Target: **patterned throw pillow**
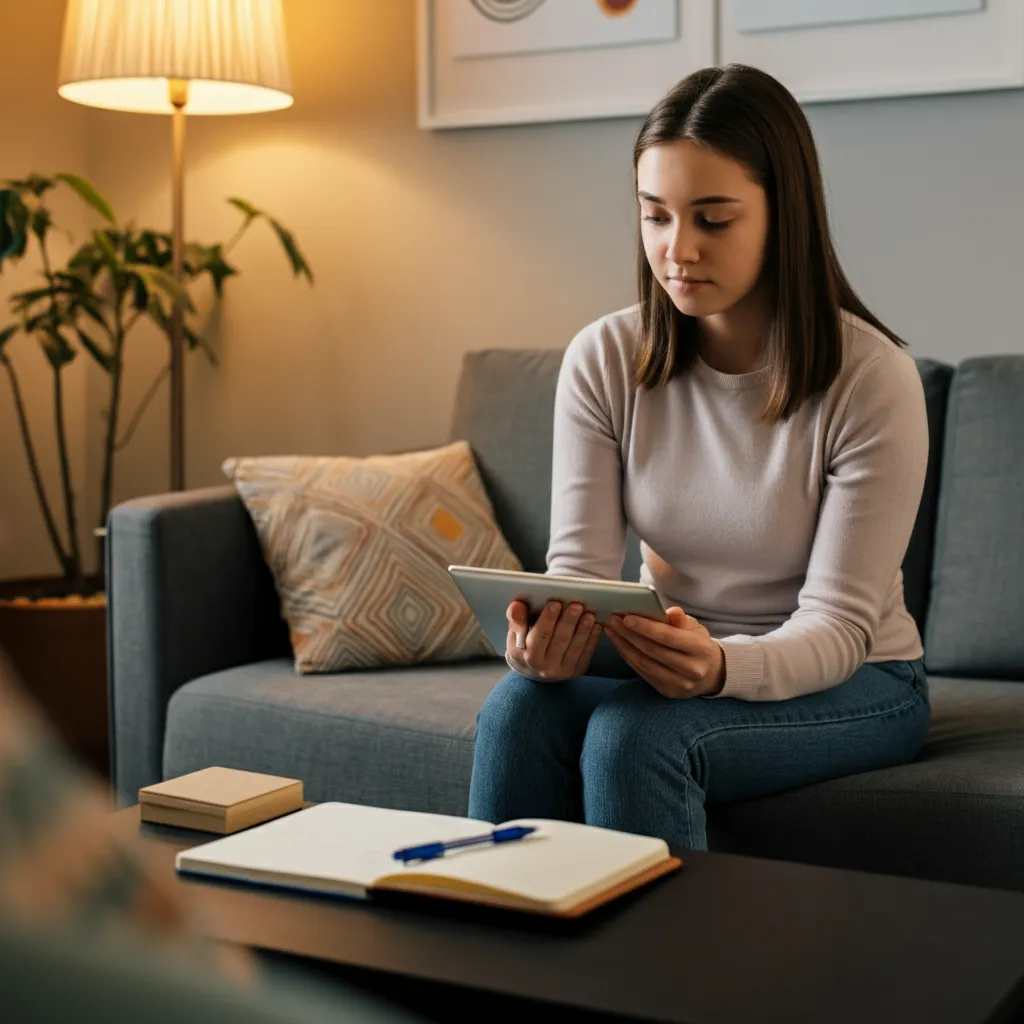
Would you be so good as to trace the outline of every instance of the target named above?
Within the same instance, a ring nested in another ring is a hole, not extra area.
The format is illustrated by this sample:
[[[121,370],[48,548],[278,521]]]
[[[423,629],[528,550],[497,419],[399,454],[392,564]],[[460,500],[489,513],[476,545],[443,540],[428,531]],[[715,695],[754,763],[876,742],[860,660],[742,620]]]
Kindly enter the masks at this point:
[[[500,533],[468,443],[459,442],[430,451],[363,458],[335,457],[272,457],[228,459],[222,469],[234,482],[252,518],[278,590],[294,650],[296,671],[301,674],[438,661],[456,661],[495,653],[447,571],[450,563],[517,570],[522,566]]]

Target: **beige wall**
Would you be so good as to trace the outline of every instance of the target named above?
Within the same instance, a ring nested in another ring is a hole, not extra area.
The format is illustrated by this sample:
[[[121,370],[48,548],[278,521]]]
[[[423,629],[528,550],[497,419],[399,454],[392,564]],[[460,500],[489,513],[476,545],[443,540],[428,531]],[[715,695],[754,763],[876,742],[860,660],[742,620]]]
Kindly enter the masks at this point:
[[[62,0],[35,0],[31,3],[0,2],[0,38],[3,42],[3,58],[0,62],[0,179],[25,176],[31,171],[49,174],[64,170],[83,173],[87,162],[88,111],[60,99],[56,93],[56,65],[63,11]],[[0,579],[56,573],[58,569],[39,512],[19,433],[6,372],[0,374]],[[58,499],[59,473],[52,423],[52,372],[34,343],[21,336],[9,345],[26,403],[35,441],[51,498]],[[74,484],[79,497],[87,497],[84,476],[86,453],[86,370],[84,356],[65,371],[66,419]],[[35,283],[38,258],[30,254],[18,268],[0,278],[0,326],[10,322],[5,299],[10,293]],[[63,195],[54,202],[55,215],[79,243],[88,227],[88,218],[75,196]],[[69,242],[55,235],[52,252],[57,259],[69,254]],[[85,540],[89,524],[83,522],[80,533]]]
[[[195,485],[222,482],[219,465],[228,454],[279,452],[365,453],[444,440],[459,360],[466,350],[485,346],[562,346],[588,320],[630,299],[630,147],[635,124],[623,121],[433,135],[415,129],[414,24],[412,0],[285,0],[296,103],[286,113],[188,121],[187,233],[207,241],[228,237],[237,219],[223,198],[236,193],[273,212],[294,230],[318,277],[314,289],[293,280],[270,232],[257,225],[235,252],[242,276],[229,284],[216,335],[220,369],[192,357],[188,385],[188,481]],[[169,128],[163,119],[98,112],[92,126],[91,172],[122,213],[148,223],[166,223],[169,205]],[[123,460],[117,491],[122,495],[164,489],[166,400],[163,394]],[[153,338],[141,339],[131,354],[130,397],[138,397],[163,363],[165,347]]]
[[[234,253],[243,276],[231,282],[212,328],[221,366],[215,370],[193,355],[188,380],[188,482],[196,486],[219,482],[222,458],[241,453],[328,452],[359,454],[439,442],[445,437],[458,366],[464,351],[485,346],[563,346],[588,320],[631,301],[633,241],[630,153],[639,122],[632,119],[428,133],[415,128],[414,0],[284,0],[296,101],[285,113],[189,120],[186,231],[209,242],[230,236],[237,220],[223,197],[239,194],[274,213],[294,230],[318,277],[315,288],[293,281],[270,233],[257,226]],[[1019,187],[1024,159],[1024,90],[997,93],[821,105],[808,110],[823,156],[839,247],[855,284],[875,311],[912,342],[914,353],[955,361],[969,354],[1024,351],[1018,301],[1024,216]],[[88,170],[123,217],[154,226],[169,225],[169,124],[162,118],[91,111],[88,118]],[[0,92],[0,118],[23,138],[20,164],[66,163],[82,151],[86,121],[52,94],[60,0],[34,0],[18,18],[28,23],[33,45],[15,48],[0,75],[17,80],[46,117],[30,127],[7,90]],[[116,494],[125,497],[167,489],[166,395],[163,391],[120,461]],[[163,340],[141,331],[131,340],[125,409],[131,410],[167,357]],[[93,369],[88,379],[89,477],[95,479],[104,379]],[[18,555],[18,567],[41,564],[46,551],[35,542]],[[0,556],[0,579],[15,566]],[[23,496],[27,484],[16,475],[13,490]]]
[[[318,276],[315,289],[292,281],[268,231],[253,231],[236,252],[242,277],[230,283],[216,332],[220,369],[192,358],[188,391],[188,479],[194,485],[221,482],[219,464],[228,454],[299,452],[369,453],[443,440],[460,359],[465,350],[486,346],[563,346],[587,321],[632,300],[633,223],[630,156],[639,121],[628,119],[429,133],[415,128],[415,4],[410,0],[284,0],[296,102],[289,111],[263,116],[190,120],[186,223],[189,234],[207,240],[227,237],[236,222],[222,198],[237,193],[272,211],[294,229]],[[808,110],[820,143],[840,250],[863,297],[922,354],[954,361],[974,353],[1024,351],[1016,294],[1024,266],[1018,242],[1024,231],[1019,185],[1024,159],[1024,91],[823,105]],[[169,205],[167,125],[160,119],[100,112],[91,125],[91,170],[125,215],[166,224]],[[166,404],[158,403],[123,460],[117,492],[124,495],[164,489],[166,478]],[[162,364],[165,348],[153,339],[137,339],[129,390],[138,395]]]

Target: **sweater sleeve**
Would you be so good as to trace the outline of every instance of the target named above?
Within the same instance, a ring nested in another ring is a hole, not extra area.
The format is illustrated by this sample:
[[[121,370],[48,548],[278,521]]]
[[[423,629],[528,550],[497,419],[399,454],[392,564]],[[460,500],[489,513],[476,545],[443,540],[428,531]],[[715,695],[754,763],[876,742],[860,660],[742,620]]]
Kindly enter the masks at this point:
[[[794,613],[778,628],[761,636],[735,635],[719,639],[725,655],[726,681],[720,696],[754,701],[786,699],[826,689],[849,679],[871,652],[883,608],[907,548],[923,490],[929,441],[923,388],[914,361],[899,353],[876,356],[852,385],[845,409],[839,410],[820,510],[806,575]]]
[[[559,375],[556,392],[553,437],[551,523],[547,565],[549,574],[609,579],[619,579],[624,559],[626,523],[622,498],[622,460],[620,442],[614,425],[613,398],[609,393],[608,374],[597,330],[593,326],[574,338],[566,352]]]

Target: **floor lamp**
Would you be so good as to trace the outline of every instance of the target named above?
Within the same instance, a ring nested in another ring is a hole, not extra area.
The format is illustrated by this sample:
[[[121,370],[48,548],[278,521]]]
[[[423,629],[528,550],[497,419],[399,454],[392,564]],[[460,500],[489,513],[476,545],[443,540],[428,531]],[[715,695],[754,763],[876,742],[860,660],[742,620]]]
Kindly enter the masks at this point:
[[[292,100],[281,0],[67,0],[60,63],[58,93],[66,99],[91,106],[124,111],[171,115],[173,148],[172,189],[172,273],[182,280],[185,115],[214,115],[262,112],[290,107]],[[170,395],[170,486],[174,491],[185,487],[183,311],[175,307],[171,324]]]

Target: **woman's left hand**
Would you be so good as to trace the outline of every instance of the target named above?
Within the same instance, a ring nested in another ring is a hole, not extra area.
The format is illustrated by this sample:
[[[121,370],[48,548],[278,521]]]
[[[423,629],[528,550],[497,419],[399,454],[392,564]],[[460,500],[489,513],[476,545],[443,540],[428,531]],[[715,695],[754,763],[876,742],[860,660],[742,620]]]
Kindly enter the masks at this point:
[[[668,622],[660,622],[638,616],[610,616],[605,625],[605,631],[628,665],[653,688],[667,698],[681,699],[718,694],[722,690],[725,680],[725,662],[723,650],[702,624],[678,607],[667,609]]]

